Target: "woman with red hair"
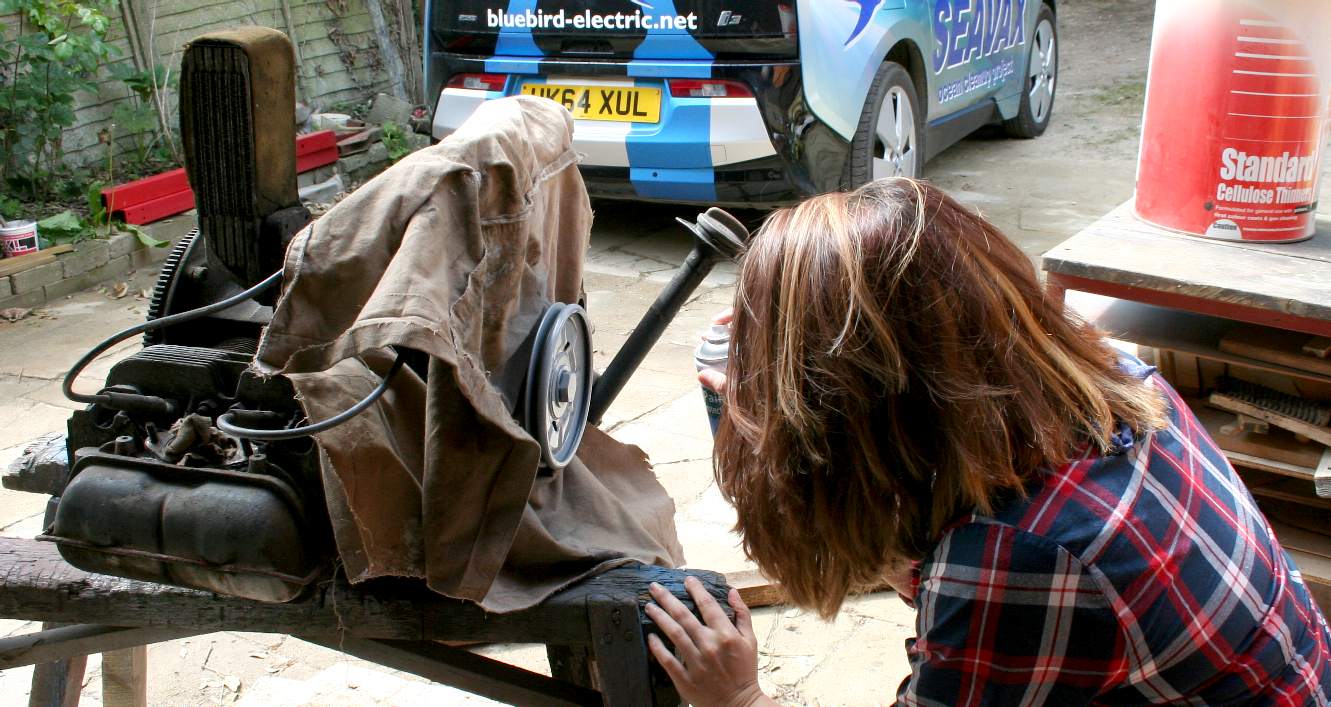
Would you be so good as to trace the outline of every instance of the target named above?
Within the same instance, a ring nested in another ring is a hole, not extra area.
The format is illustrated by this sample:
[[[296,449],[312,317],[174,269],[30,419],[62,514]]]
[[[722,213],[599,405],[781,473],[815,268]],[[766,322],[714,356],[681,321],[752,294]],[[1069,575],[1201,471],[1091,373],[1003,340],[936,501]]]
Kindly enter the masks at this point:
[[[873,182],[853,192],[824,195],[774,213],[753,240],[738,282],[727,376],[708,375],[703,382],[724,389],[725,409],[716,441],[715,470],[720,489],[735,506],[746,552],[795,604],[832,617],[850,594],[890,583],[917,609],[917,636],[906,645],[913,672],[897,695],[900,704],[1326,704],[1331,701],[1331,633],[1293,565],[1238,476],[1179,396],[1154,370],[1110,347],[1099,332],[1046,297],[1029,259],[991,224],[924,182],[895,179]],[[675,650],[653,636],[649,646],[687,700],[698,705],[771,704],[757,687],[756,644],[748,611],[732,591],[735,623],[694,583],[701,621],[664,591],[647,610]]]

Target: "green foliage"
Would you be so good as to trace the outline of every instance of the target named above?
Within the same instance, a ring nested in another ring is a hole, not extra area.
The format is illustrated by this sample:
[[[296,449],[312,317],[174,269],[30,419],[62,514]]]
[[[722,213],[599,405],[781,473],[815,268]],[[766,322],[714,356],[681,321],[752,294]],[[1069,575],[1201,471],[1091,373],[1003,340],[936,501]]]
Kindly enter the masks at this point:
[[[333,103],[320,112],[334,113],[350,115],[354,119],[364,120],[369,113],[373,103],[372,99],[367,99],[358,101],[341,101]]]
[[[387,149],[389,157],[394,163],[411,153],[412,149],[408,141],[406,132],[404,128],[392,122],[387,122],[382,125],[381,141]]]
[[[0,0],[0,13],[18,13],[17,35],[0,38],[0,165],[6,184],[30,199],[46,200],[52,196],[52,187],[63,168],[62,131],[75,123],[74,103],[76,91],[95,90],[95,74],[99,66],[116,52],[105,40],[110,23],[105,14],[110,0]]]
[[[89,216],[81,217],[71,210],[67,210],[37,222],[39,234],[45,239],[53,243],[74,243],[98,236],[98,229],[102,230],[102,237],[109,238],[112,233],[116,231],[133,233],[140,242],[149,247],[166,247],[170,242],[154,238],[143,229],[112,218],[106,210],[101,198],[102,183],[95,182],[88,185],[84,195]]]
[[[149,247],[165,247],[171,244],[168,241],[157,239],[138,226],[111,219],[100,202],[100,184],[95,184],[89,187],[87,196],[90,215],[84,219],[71,210],[66,210],[37,222],[39,234],[45,239],[53,243],[75,243],[97,236],[98,228],[105,228],[105,237],[109,237],[113,231],[133,233],[142,244]]]
[[[94,235],[93,227],[70,210],[66,210],[55,215],[41,220],[37,222],[38,231],[41,236],[53,243],[74,243],[85,239]]]
[[[109,65],[108,70],[112,77],[120,81],[133,91],[139,100],[146,102],[151,100],[155,94],[169,87],[168,80],[168,70],[160,64],[156,65],[150,70],[139,70],[127,64],[121,63]]]
[[[112,114],[115,135],[128,137],[132,151],[129,156],[132,163],[129,171],[136,171],[150,162],[163,162],[174,163],[177,152],[173,134],[161,131],[156,97],[175,87],[165,66],[156,65],[150,70],[138,70],[126,63],[111,64],[108,69],[111,76],[126,85],[133,92],[128,100],[117,103]]]
[[[18,200],[0,193],[0,216],[7,220],[20,218],[22,215],[22,205]]]
[[[153,247],[162,248],[170,245],[169,241],[154,238],[143,229],[136,225],[128,224],[121,222],[117,222],[115,226],[117,230],[133,233],[139,241],[139,242],[148,247]]]

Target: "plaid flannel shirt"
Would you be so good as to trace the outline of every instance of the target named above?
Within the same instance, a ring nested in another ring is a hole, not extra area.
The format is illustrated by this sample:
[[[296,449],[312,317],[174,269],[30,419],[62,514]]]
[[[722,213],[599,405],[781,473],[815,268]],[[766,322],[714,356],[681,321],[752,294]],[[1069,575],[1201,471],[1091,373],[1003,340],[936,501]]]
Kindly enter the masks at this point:
[[[1119,447],[1105,457],[1090,453],[1043,476],[1025,498],[1007,504],[991,516],[973,515],[952,526],[919,566],[914,604],[917,608],[917,637],[906,643],[913,673],[902,685],[897,698],[904,705],[1248,704],[1317,705],[1331,704],[1331,633],[1292,563],[1240,479],[1175,390],[1139,362],[1127,361],[1124,366],[1166,393],[1170,425],[1138,440],[1124,427],[1116,437]]]

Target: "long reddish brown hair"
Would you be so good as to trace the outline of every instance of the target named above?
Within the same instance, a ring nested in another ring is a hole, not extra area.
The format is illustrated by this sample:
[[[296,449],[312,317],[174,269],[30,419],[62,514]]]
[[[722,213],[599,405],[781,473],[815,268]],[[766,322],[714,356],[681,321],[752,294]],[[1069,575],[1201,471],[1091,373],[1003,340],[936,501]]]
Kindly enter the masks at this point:
[[[742,267],[736,297],[724,416],[716,442],[715,468],[719,487],[736,508],[746,551],[769,577],[780,582],[793,603],[834,615],[849,593],[879,585],[889,564],[924,557],[943,527],[973,510],[989,513],[1001,496],[1021,494],[1033,473],[1067,461],[1080,446],[1107,449],[1118,420],[1140,431],[1163,424],[1162,402],[1153,390],[1118,369],[1116,355],[1092,326],[1064,314],[1062,305],[1046,298],[1030,259],[991,224],[925,182],[895,179],[875,181],[853,192],[827,194],[771,215],[753,241]]]

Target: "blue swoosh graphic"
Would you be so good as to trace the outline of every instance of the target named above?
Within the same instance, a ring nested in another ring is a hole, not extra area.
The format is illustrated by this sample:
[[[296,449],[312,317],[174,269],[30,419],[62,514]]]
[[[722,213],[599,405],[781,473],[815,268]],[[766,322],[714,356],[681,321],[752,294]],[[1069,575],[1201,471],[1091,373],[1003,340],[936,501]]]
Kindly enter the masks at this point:
[[[859,16],[850,36],[842,46],[847,46],[860,36],[867,26],[873,14],[882,4],[884,0],[846,0],[859,5]]]

